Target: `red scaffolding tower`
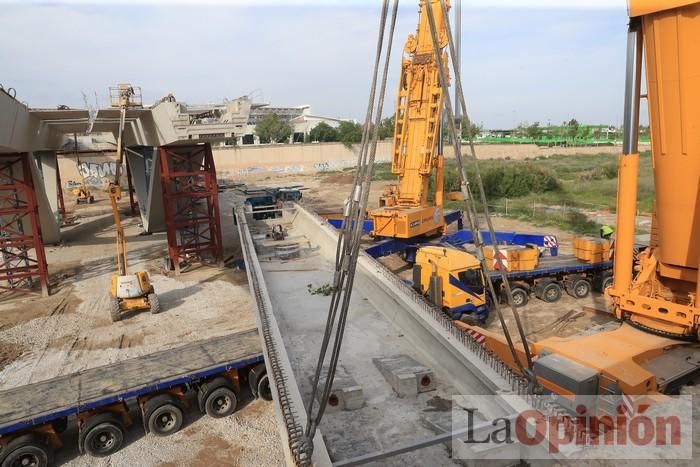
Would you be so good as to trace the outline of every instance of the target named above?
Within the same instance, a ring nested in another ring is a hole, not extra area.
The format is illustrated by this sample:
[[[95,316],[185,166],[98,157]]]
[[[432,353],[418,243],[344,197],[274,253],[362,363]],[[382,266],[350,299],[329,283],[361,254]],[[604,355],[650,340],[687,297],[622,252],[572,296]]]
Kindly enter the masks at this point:
[[[194,263],[203,263],[223,267],[223,253],[217,182],[211,147],[208,143],[182,145],[174,144],[160,147],[160,173],[163,192],[164,210],[168,241],[168,251],[171,264],[177,275],[182,267]]]
[[[47,266],[40,224],[32,174],[30,157],[28,153],[0,154],[0,290],[14,292],[31,292],[39,285],[43,296],[49,295]]]

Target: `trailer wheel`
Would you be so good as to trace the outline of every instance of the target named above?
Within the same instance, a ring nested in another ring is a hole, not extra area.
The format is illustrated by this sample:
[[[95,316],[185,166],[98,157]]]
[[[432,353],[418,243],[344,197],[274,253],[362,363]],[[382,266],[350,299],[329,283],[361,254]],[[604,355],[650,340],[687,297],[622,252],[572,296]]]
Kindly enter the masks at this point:
[[[237,398],[235,392],[230,388],[226,386],[219,386],[211,391],[205,399],[204,404],[206,414],[214,418],[224,418],[234,413],[237,407]]]
[[[159,299],[156,293],[152,292],[147,295],[150,306],[150,310],[151,314],[156,314],[160,313],[161,309]]]
[[[2,450],[0,457],[1,467],[46,467],[49,465],[51,452],[48,446],[39,436],[31,433],[19,436],[8,443]]]
[[[586,278],[578,277],[569,283],[567,287],[567,293],[573,297],[579,299],[584,298],[588,296],[591,290],[591,286],[590,282]]]
[[[80,438],[80,450],[94,457],[106,457],[116,452],[122,447],[124,438],[124,429],[120,420],[114,413],[102,413],[88,418],[82,430]]]
[[[176,403],[172,396],[165,394],[149,399],[144,406],[144,418],[149,431],[158,436],[167,436],[176,432],[182,427],[184,418],[182,410]]]
[[[523,307],[527,304],[529,299],[529,295],[526,290],[518,287],[511,288],[513,305],[517,308]]]
[[[264,373],[258,382],[257,389],[258,398],[268,401],[272,401],[273,398],[271,388],[270,389],[268,374]]]
[[[266,368],[264,363],[260,363],[251,369],[248,375],[248,379],[250,390],[254,397],[266,400],[272,400],[272,395],[269,383],[269,379],[266,373]]]
[[[555,282],[550,282],[543,286],[540,298],[544,301],[548,303],[552,303],[556,302],[560,299],[562,294],[562,290],[559,284]]]
[[[596,292],[603,293],[606,288],[612,286],[613,280],[612,273],[609,271],[605,271],[594,276],[593,281],[593,288]]]
[[[120,304],[118,298],[114,297],[110,297],[110,317],[112,322],[116,322],[121,320],[121,313]]]

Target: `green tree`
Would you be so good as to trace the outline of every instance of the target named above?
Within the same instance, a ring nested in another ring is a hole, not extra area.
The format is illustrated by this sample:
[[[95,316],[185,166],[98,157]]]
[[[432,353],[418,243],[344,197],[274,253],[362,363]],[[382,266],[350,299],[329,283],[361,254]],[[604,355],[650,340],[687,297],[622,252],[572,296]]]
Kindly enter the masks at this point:
[[[471,135],[474,140],[481,135],[484,127],[473,122],[471,122],[469,127],[464,120],[462,123],[461,135],[463,139],[468,139],[469,136],[468,129],[471,128]]]
[[[570,138],[575,138],[578,133],[580,124],[579,123],[575,118],[573,118],[568,122],[564,124],[568,127],[567,130],[567,136],[572,137]]]
[[[541,138],[543,133],[543,129],[541,127],[539,122],[534,122],[533,124],[528,126],[526,129],[526,134],[528,138],[535,139]]]
[[[390,117],[384,118],[382,121],[379,135],[380,139],[393,138],[394,134],[395,126],[395,116],[393,115]]]
[[[338,135],[338,140],[346,146],[350,146],[353,144],[361,142],[362,138],[363,128],[361,124],[345,121],[340,123],[337,129]]]
[[[326,142],[331,142],[338,141],[338,131],[334,128],[324,122],[320,122],[310,131],[309,135],[309,139],[313,142],[313,141]]]
[[[271,113],[266,115],[256,123],[255,133],[260,139],[260,143],[274,143],[287,142],[293,131],[292,127],[288,123],[281,120],[278,115],[274,113]]]

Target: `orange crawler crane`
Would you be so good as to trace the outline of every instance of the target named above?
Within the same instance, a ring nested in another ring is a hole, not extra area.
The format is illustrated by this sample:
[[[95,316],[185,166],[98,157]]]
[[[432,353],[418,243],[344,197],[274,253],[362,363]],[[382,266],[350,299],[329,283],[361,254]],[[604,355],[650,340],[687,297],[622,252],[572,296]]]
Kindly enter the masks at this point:
[[[698,306],[700,243],[700,70],[700,2],[676,0],[659,1],[631,0],[625,102],[625,130],[623,153],[620,157],[617,210],[617,229],[613,285],[605,291],[621,324],[616,330],[583,337],[561,338],[552,337],[530,345],[534,356],[533,372],[542,391],[555,393],[573,400],[580,394],[616,395],[649,395],[678,392],[679,387],[700,377],[700,310]],[[652,141],[652,150],[656,195],[650,246],[639,256],[639,265],[635,268],[633,259],[639,154],[637,144],[643,55],[646,59],[647,94]],[[508,347],[499,335],[457,322],[458,326],[486,335],[485,345],[513,368],[517,368]]]
[[[369,216],[375,225],[372,235],[384,237],[409,238],[443,232],[445,228],[443,213],[443,158],[439,148],[440,127],[444,90],[440,85],[439,72],[426,12],[427,7],[432,9],[439,35],[440,49],[448,45],[445,19],[439,0],[421,0],[419,21],[416,34],[409,36],[404,48],[406,54],[402,62],[395,117],[395,128],[392,155],[392,173],[398,174],[398,185],[389,186],[380,199],[380,208],[370,211]],[[433,203],[428,200],[429,181],[435,171],[436,189]],[[443,53],[443,63],[447,63],[446,53]]]

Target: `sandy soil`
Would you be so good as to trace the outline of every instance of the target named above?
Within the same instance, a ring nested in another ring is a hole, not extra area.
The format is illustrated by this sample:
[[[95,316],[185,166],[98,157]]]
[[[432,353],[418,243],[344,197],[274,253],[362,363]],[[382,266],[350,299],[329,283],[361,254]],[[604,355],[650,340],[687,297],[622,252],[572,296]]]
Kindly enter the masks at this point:
[[[130,271],[147,270],[161,301],[162,314],[152,315],[147,311],[124,315],[123,321],[112,323],[109,316],[109,293],[111,276],[115,271],[113,218],[106,202],[98,197],[97,203],[75,209],[71,216],[79,216],[76,223],[62,230],[62,244],[46,248],[52,293],[50,297],[0,298],[0,390],[48,379],[60,375],[182,345],[191,342],[256,327],[245,272],[201,266],[177,277],[165,275],[162,266],[167,244],[165,233],[140,237],[139,218],[123,216],[128,245]],[[67,441],[67,448],[59,455],[59,463],[69,465],[272,465],[281,463],[282,458],[272,404],[254,401],[226,420],[215,420],[197,413],[189,413],[190,426],[170,438],[144,437],[140,428],[131,429],[128,447],[100,462],[88,457],[76,457],[74,440]],[[227,256],[236,251],[237,235],[230,215],[224,212],[222,223]],[[123,212],[128,211],[128,202],[123,204]]]

